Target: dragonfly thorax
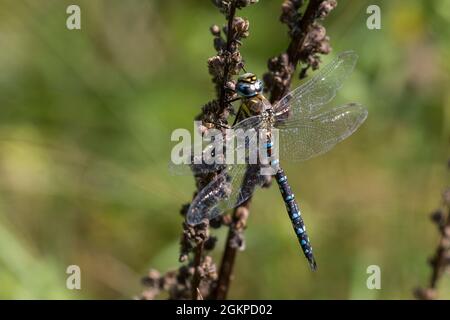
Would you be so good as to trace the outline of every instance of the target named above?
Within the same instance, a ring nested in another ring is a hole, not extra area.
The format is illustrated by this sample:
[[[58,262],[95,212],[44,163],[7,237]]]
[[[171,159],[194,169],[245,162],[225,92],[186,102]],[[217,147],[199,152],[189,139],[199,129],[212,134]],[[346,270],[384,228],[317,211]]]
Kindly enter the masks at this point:
[[[261,113],[262,121],[265,125],[267,128],[264,129],[270,130],[273,126],[275,123],[275,117],[273,111],[273,109],[269,108],[268,108]]]

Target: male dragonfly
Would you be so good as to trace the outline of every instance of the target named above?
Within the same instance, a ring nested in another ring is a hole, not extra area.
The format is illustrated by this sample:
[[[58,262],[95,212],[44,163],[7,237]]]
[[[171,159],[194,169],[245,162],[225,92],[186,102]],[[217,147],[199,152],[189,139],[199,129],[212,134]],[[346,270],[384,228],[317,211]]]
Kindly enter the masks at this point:
[[[334,97],[346,78],[350,75],[357,61],[357,55],[353,52],[349,51],[343,53],[317,73],[312,79],[292,91],[272,106],[262,93],[262,83],[254,74],[246,73],[237,80],[236,91],[243,101],[238,114],[238,121],[231,129],[238,130],[256,129],[249,140],[256,139],[258,130],[266,130],[266,145],[267,155],[270,160],[269,165],[272,169],[285,203],[295,233],[312,270],[316,270],[316,264],[310,243],[299,207],[284,172],[279,163],[279,159],[273,157],[272,129],[278,129],[280,158],[295,161],[302,161],[327,152],[339,142],[350,136],[366,120],[368,112],[361,104],[351,103],[336,107],[327,105]],[[226,210],[238,206],[251,196],[256,186],[261,186],[266,180],[260,171],[262,165],[254,164],[231,164],[199,192],[189,207],[187,214],[187,222],[194,225],[200,223],[204,218],[213,219]]]

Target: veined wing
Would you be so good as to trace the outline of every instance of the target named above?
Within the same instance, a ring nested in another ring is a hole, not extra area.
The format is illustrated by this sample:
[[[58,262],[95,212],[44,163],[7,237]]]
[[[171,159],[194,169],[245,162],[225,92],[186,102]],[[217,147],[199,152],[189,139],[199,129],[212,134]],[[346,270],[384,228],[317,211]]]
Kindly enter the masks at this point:
[[[358,57],[353,51],[348,51],[342,53],[330,63],[323,68],[309,81],[295,89],[280,100],[273,108],[274,112],[276,116],[293,117],[298,118],[303,117],[308,118],[309,114],[316,111],[317,109],[331,101],[335,96],[337,91],[341,88],[343,83],[353,70]]]
[[[364,122],[368,114],[367,110],[361,104],[352,103],[324,110],[318,109],[307,118],[300,116],[295,116],[285,120],[281,120],[276,126],[279,131],[279,138],[280,158],[295,161],[302,161],[324,153],[332,149],[335,145],[349,136]]]
[[[221,135],[223,145],[230,147],[230,150],[224,149],[220,154],[214,143],[206,141],[200,141],[194,145],[183,148],[181,163],[175,163],[172,158],[168,163],[169,170],[172,174],[179,175],[204,174],[225,170],[228,165],[232,165],[236,162],[232,161],[238,153],[238,155],[248,154],[248,150],[243,150],[248,148],[249,141],[245,144],[239,142],[238,137],[246,134],[250,139],[255,133],[249,131],[256,131],[260,126],[261,116],[253,116],[245,119],[236,124],[225,136]],[[233,154],[233,158],[229,159],[225,157]],[[233,144],[226,144],[232,140]]]
[[[233,127],[235,134],[239,134],[239,130],[248,131],[246,130],[253,129],[247,133],[246,143],[243,145],[238,145],[234,150],[236,155],[239,151],[244,151],[244,161],[238,163],[230,164],[206,186],[200,191],[192,202],[187,213],[187,222],[194,225],[199,223],[204,219],[212,219],[227,210],[235,207],[247,200],[253,193],[256,187],[262,185],[265,181],[267,177],[260,174],[260,166],[257,164],[249,164],[250,149],[258,139],[258,130],[261,126],[261,116],[255,116],[244,119]]]

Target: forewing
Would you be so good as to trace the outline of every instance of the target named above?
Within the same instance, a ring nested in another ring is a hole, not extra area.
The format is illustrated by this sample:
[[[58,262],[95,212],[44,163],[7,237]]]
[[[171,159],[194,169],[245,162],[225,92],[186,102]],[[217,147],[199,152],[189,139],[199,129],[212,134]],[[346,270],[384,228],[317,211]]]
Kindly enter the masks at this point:
[[[222,152],[222,154],[217,156],[218,161],[210,163],[205,161],[215,148],[214,144],[202,141],[200,141],[195,145],[185,148],[182,157],[182,164],[175,163],[171,160],[168,165],[169,171],[171,174],[178,175],[204,174],[221,171],[227,167],[222,164],[226,163],[225,154],[226,156],[226,151]],[[241,121],[231,128],[232,130],[225,137],[224,144],[228,141],[233,140],[232,150],[230,150],[230,154],[248,154],[248,150],[244,150],[248,144],[238,144],[236,140],[236,134],[242,134],[243,132],[247,132],[250,139],[254,139],[255,132],[261,125],[261,116],[252,116]],[[252,133],[248,131],[252,129]],[[229,162],[226,164],[234,164]]]
[[[353,70],[358,57],[353,51],[348,51],[342,53],[330,63],[323,68],[310,80],[303,85],[295,89],[280,100],[274,107],[274,112],[276,116],[295,117],[308,117],[308,115],[329,102],[335,97],[337,90],[342,87],[343,83]]]
[[[351,103],[342,106],[320,111],[310,114],[310,118],[298,117],[292,117],[287,120],[280,121],[276,126],[279,131],[279,140],[280,156],[281,160],[287,159],[293,161],[302,161],[324,153],[330,150],[339,142],[351,135],[365,120],[368,114],[367,110],[360,104]]]

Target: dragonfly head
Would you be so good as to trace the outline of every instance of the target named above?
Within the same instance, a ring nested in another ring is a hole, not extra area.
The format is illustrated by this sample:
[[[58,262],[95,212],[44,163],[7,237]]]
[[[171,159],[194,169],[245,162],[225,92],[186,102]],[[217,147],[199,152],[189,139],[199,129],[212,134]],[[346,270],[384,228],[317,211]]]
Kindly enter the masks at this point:
[[[261,80],[257,79],[256,75],[252,73],[245,73],[239,77],[236,86],[236,90],[237,94],[245,98],[249,98],[255,96],[260,93],[261,93],[263,89],[263,85]]]

